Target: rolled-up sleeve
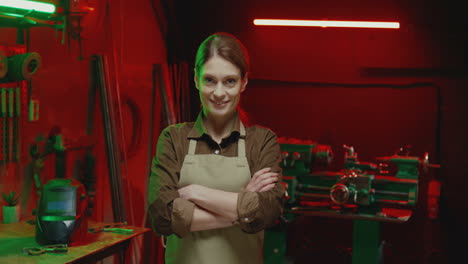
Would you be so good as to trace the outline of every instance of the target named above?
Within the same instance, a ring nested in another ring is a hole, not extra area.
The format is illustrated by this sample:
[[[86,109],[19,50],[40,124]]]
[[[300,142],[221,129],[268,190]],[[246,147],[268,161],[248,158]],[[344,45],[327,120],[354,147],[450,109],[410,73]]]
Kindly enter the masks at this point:
[[[175,234],[180,237],[183,237],[189,233],[195,205],[191,202],[184,199],[180,198],[178,191],[178,183],[180,172],[180,166],[174,146],[173,136],[171,132],[172,127],[168,127],[161,132],[158,140],[156,153],[152,161],[151,173],[149,182],[148,195],[149,206],[148,211],[151,221],[152,228],[157,235],[167,235]]]
[[[283,212],[283,208],[285,200],[285,190],[282,183],[282,170],[280,166],[281,159],[280,148],[277,138],[274,132],[268,129],[263,129],[265,134],[261,136],[263,142],[260,148],[259,155],[256,156],[252,172],[253,173],[263,168],[270,167],[272,171],[278,173],[278,181],[273,189],[265,192],[253,192],[243,191],[239,193],[237,206],[240,228],[247,233],[255,233],[269,227],[273,226]]]

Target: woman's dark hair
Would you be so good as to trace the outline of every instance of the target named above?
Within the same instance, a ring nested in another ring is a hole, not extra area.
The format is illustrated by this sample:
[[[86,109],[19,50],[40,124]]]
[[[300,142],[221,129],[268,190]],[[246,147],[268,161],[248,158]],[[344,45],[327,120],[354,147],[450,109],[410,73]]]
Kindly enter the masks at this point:
[[[203,66],[209,59],[215,55],[217,55],[230,62],[240,69],[241,77],[244,78],[247,72],[249,72],[250,66],[250,60],[246,49],[239,39],[232,35],[228,33],[223,32],[219,32],[211,35],[203,41],[199,47],[196,55],[195,64],[195,73],[199,75]]]
[[[204,40],[200,45],[197,52],[195,62],[195,74],[198,76],[201,72],[201,70],[205,63],[213,56],[217,55],[230,62],[236,66],[240,70],[241,78],[245,78],[250,69],[250,59],[247,50],[240,40],[231,34],[223,32],[219,32],[211,35]],[[246,112],[241,108],[239,103],[237,109],[240,118],[244,125],[250,126],[251,124]]]

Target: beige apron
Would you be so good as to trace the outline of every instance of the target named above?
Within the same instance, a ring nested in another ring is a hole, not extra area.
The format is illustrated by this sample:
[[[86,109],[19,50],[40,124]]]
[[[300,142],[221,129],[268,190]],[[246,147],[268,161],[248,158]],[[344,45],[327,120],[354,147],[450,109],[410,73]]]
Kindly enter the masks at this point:
[[[203,231],[192,232],[183,238],[179,238],[175,235],[172,235],[167,238],[165,257],[165,264],[258,264],[263,262],[262,257],[262,251],[264,232],[259,232],[255,234],[249,234],[245,233],[237,226]],[[251,178],[248,162],[245,153],[245,140],[240,138],[238,144],[238,157],[226,157],[221,155],[211,154],[205,154],[195,155],[196,140],[190,140],[189,149],[188,153],[185,157],[180,176],[179,187],[183,187],[192,184],[198,184],[211,188],[231,192],[238,192],[248,183]],[[241,123],[241,135],[245,135],[245,129]]]

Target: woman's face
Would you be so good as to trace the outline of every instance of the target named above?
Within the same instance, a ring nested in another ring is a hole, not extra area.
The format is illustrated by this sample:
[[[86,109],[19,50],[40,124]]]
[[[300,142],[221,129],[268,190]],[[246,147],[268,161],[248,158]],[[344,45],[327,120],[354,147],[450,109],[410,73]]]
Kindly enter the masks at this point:
[[[196,86],[200,94],[200,98],[205,114],[217,118],[229,118],[236,109],[236,107],[240,99],[240,95],[245,89],[247,82],[247,78],[242,79],[240,71],[235,65],[219,56],[215,55],[206,62],[202,68],[200,73],[195,78]]]

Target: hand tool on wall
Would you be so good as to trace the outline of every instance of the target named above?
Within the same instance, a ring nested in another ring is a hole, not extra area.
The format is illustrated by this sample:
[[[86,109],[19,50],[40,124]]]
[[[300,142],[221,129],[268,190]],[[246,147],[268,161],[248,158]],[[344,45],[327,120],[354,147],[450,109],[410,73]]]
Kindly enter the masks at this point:
[[[1,110],[3,133],[3,141],[2,158],[3,164],[5,164],[6,164],[7,160],[8,148],[8,138],[7,117],[7,108],[6,101],[7,103],[6,96],[6,88],[2,88],[0,89],[1,97]],[[5,170],[5,165],[4,166],[2,170]]]
[[[13,132],[14,120],[14,89],[9,87],[8,92],[8,99],[7,97],[8,105],[8,126],[9,132],[8,145],[9,143],[8,152],[8,160],[9,162],[13,161],[13,149],[14,147],[13,142],[14,136]]]
[[[21,144],[20,132],[21,126],[21,88],[16,86],[15,91],[15,110],[14,129],[14,133],[13,137],[14,141],[13,146],[14,146],[13,151],[13,160],[17,162],[21,161],[20,160]]]
[[[40,103],[39,105],[39,100],[36,100],[32,99],[30,100],[29,101],[29,112],[28,121],[32,122],[33,121],[38,121],[39,119],[39,109]]]

